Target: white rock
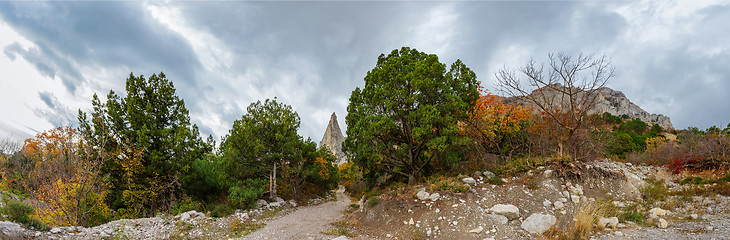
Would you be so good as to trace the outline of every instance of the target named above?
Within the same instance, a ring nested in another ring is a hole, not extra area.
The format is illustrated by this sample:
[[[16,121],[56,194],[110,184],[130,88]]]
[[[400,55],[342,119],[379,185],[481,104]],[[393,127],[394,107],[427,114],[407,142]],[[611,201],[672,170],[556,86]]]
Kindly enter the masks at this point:
[[[427,200],[429,197],[429,193],[424,190],[420,190],[416,195],[419,200]]]
[[[438,193],[434,193],[432,194],[427,198],[430,199],[432,201],[436,201],[440,198],[440,194]]]
[[[488,237],[490,238],[486,238],[483,240],[495,240],[495,238],[493,237]]]
[[[268,202],[266,200],[260,199],[258,199],[256,204],[256,208],[263,208],[268,206]]]
[[[490,212],[507,217],[510,221],[519,217],[519,210],[516,206],[509,204],[497,204],[493,206],[493,207],[489,209]]]
[[[616,228],[617,225],[619,221],[617,217],[612,217],[608,218],[600,217],[597,224],[600,227],[604,227]]]
[[[437,213],[441,212],[440,211],[440,209],[438,208],[434,211]]]
[[[546,199],[546,200],[543,201],[543,205],[546,207],[547,207],[551,206],[552,202],[551,201]]]
[[[351,239],[346,236],[340,236],[331,240],[349,240]]]
[[[508,223],[509,219],[506,217],[501,215],[493,214],[488,214],[487,216],[491,218],[494,221],[498,223],[503,224],[503,225]]]
[[[485,170],[482,174],[487,178],[488,178],[496,176],[493,172],[489,171],[487,171]]]
[[[430,229],[431,228],[427,229],[426,233],[428,237],[429,236],[432,234],[432,230]]]
[[[557,201],[552,204],[554,205],[556,209],[563,209],[565,207],[564,203],[560,201]]]
[[[465,177],[467,178],[463,178],[462,181],[463,182],[467,184],[472,185],[476,184],[476,180],[474,178],[470,177]]]
[[[57,234],[62,232],[62,229],[58,227],[55,227],[51,229],[50,232],[54,234]]]
[[[478,234],[482,232],[483,231],[483,227],[481,226],[478,227],[470,230],[469,231],[470,233],[474,233]]]
[[[665,219],[661,218],[660,218],[657,223],[657,225],[658,227],[663,229],[668,227],[668,223]]]
[[[289,203],[292,207],[297,207],[297,204],[295,200],[290,200]]]
[[[415,224],[413,218],[410,218],[409,222],[407,223],[410,225],[414,225]]]
[[[475,177],[479,177],[482,176],[482,172],[478,171],[475,171],[474,174]]]
[[[620,231],[617,231],[613,233],[615,235],[620,237],[625,235]]]
[[[694,219],[698,219],[699,218],[698,214],[690,214],[690,218],[694,220]]]
[[[184,221],[188,220],[188,218],[189,220],[191,216],[190,215],[188,212],[184,212],[186,213],[183,213],[178,216],[179,220]]]
[[[650,208],[649,212],[656,215],[657,216],[665,216],[667,213],[667,211],[663,209],[656,207],[651,209]]]
[[[567,203],[568,201],[568,199],[566,198],[560,198],[558,199],[560,202]]]
[[[549,229],[557,222],[557,218],[555,216],[547,214],[534,213],[523,221],[521,225],[522,228],[527,231],[534,234],[541,234]]]
[[[280,197],[276,197],[275,200],[275,202],[285,202],[283,201],[285,200]]]
[[[6,221],[0,221],[0,234],[1,238],[7,236],[9,240],[10,239],[23,239],[24,237],[23,229],[20,224],[12,222]]]
[[[543,176],[546,178],[550,177],[553,171],[548,169],[549,170],[545,170],[543,173]]]

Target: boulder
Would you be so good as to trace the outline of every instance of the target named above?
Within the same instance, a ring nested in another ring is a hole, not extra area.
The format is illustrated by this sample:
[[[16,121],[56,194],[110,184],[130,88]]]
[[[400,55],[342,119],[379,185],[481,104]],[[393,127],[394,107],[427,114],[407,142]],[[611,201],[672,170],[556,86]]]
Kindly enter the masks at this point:
[[[665,216],[667,213],[667,211],[663,209],[656,207],[649,210],[650,213],[660,217],[663,216]]]
[[[515,219],[519,217],[519,208],[513,205],[507,204],[497,204],[488,210],[496,214],[504,216],[511,220]]]
[[[62,229],[58,227],[55,227],[51,229],[50,232],[54,234],[57,234],[62,232],[63,231]]]
[[[470,177],[465,177],[467,178],[463,178],[462,181],[463,182],[467,184],[472,185],[476,184],[476,180],[474,178]]]
[[[482,176],[482,172],[478,171],[475,171],[474,174],[475,177],[479,177]]]
[[[425,200],[429,199],[429,193],[422,189],[422,190],[419,191],[416,195],[419,200]]]
[[[258,200],[257,200],[256,204],[256,208],[263,208],[268,206],[268,202],[266,200],[260,199]]]
[[[19,224],[13,222],[5,221],[0,221],[0,238],[2,239],[6,239],[3,237],[7,237],[9,239],[22,239],[26,237],[26,233],[25,235],[24,230]]]
[[[483,173],[482,172],[483,176],[487,178],[493,177],[497,176],[492,172],[490,171],[486,171],[486,170]]]
[[[440,198],[440,194],[438,193],[434,193],[430,195],[429,198],[432,201],[436,201]]]
[[[521,227],[525,230],[533,234],[541,234],[549,229],[557,222],[557,218],[555,216],[547,214],[534,213],[531,215],[522,222]]]
[[[661,218],[660,218],[657,223],[657,226],[660,228],[664,229],[668,227],[668,223],[665,219]]]

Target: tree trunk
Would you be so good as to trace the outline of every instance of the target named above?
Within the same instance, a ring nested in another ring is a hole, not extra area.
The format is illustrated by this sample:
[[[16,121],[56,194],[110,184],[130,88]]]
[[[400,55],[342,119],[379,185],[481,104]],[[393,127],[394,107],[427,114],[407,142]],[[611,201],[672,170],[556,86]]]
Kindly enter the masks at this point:
[[[277,168],[276,163],[274,163],[273,170],[273,176],[270,180],[271,184],[270,185],[270,192],[271,200],[275,200],[277,196],[276,187],[276,172]]]
[[[408,184],[411,185],[415,184],[417,179],[416,174],[416,173],[411,172],[408,176]]]

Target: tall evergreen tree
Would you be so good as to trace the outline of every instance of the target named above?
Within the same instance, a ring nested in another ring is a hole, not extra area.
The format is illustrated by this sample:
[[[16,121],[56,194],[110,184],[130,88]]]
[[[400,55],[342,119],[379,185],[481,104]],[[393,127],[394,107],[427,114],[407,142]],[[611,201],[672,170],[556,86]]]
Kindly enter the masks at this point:
[[[453,145],[460,141],[458,121],[466,119],[468,111],[478,98],[476,75],[459,60],[452,64],[450,70],[446,72],[446,65],[439,62],[436,55],[424,53],[404,46],[401,50],[394,50],[387,56],[381,54],[374,69],[366,73],[364,89],[357,88],[352,93],[346,119],[348,136],[343,145],[344,151],[349,152],[351,160],[365,169],[366,175],[371,180],[383,174],[394,174],[407,178],[409,183],[414,183],[425,169],[436,159],[448,153]]]
[[[130,211],[135,210],[138,215],[144,209],[153,211],[169,207],[170,202],[182,194],[182,181],[189,178],[192,163],[206,153],[211,151],[212,145],[201,140],[197,126],[190,123],[189,113],[185,106],[184,101],[177,96],[172,82],[162,73],[148,77],[130,75],[126,82],[126,96],[120,97],[113,90],[108,93],[106,103],[102,103],[95,93],[92,104],[94,108],[91,121],[87,120],[86,114],[79,111],[80,128],[90,142],[105,142],[106,151],[114,153],[105,160],[103,170],[111,184],[109,198],[110,206],[114,208],[126,208]]]

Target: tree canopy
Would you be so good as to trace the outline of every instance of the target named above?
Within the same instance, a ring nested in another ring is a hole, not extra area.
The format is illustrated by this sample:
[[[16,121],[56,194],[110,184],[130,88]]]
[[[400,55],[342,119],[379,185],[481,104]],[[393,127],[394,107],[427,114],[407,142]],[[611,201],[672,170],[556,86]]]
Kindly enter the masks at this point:
[[[355,89],[351,94],[346,121],[348,126],[347,133],[348,137],[343,145],[345,151],[351,155],[350,159],[367,171],[365,174],[372,179],[384,173],[397,174],[407,178],[410,183],[415,182],[424,169],[460,139],[458,121],[466,118],[468,111],[479,97],[476,75],[458,59],[447,72],[445,64],[440,63],[436,55],[423,53],[406,47],[392,51],[389,55],[380,54],[375,67],[366,74],[364,87]]]
[[[185,180],[189,178],[192,163],[206,153],[211,151],[211,145],[202,141],[197,126],[190,123],[189,113],[185,106],[184,101],[177,96],[173,84],[162,72],[146,78],[142,75],[138,76],[131,74],[126,81],[126,95],[122,98],[113,91],[108,92],[106,103],[102,103],[95,93],[92,104],[94,108],[89,121],[85,113],[79,111],[80,130],[91,144],[101,146],[101,141],[108,152],[114,153],[106,157],[102,170],[111,183],[108,200],[112,208],[122,208],[139,213],[141,209],[155,210],[169,207],[170,202],[182,194],[181,190]]]

